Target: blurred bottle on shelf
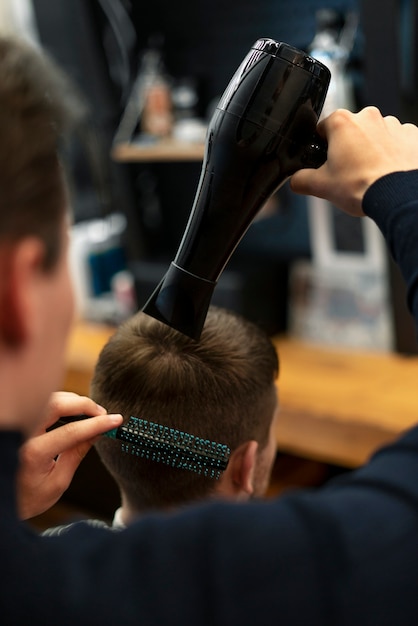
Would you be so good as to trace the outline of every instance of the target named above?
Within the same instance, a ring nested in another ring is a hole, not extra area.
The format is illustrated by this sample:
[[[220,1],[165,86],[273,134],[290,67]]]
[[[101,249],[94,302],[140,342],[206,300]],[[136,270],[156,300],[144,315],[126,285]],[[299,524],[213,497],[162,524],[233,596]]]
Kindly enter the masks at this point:
[[[114,138],[114,144],[129,142],[133,139],[148,143],[171,135],[173,126],[173,108],[171,91],[172,87],[172,80],[166,69],[163,56],[163,37],[159,35],[154,35],[149,38],[148,44],[142,55],[136,78],[132,86],[131,92]]]
[[[161,54],[158,50],[150,48],[144,55],[143,64],[144,79],[143,80],[143,106],[140,121],[141,132],[152,137],[162,138],[171,135],[173,123],[171,88],[168,78],[164,72]]]
[[[139,97],[140,123],[141,132],[154,137],[161,138],[171,135],[173,124],[173,109],[171,93],[171,80],[165,68],[163,57],[161,38],[155,38],[150,40],[148,47],[143,55],[140,69],[141,87]]]

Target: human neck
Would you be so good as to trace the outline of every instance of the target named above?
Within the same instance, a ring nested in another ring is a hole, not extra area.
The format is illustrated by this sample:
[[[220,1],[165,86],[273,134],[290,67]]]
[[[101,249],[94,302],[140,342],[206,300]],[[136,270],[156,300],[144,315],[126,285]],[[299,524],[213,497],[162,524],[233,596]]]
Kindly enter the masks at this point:
[[[121,492],[121,505],[118,511],[118,519],[123,525],[127,526],[139,518],[147,513],[152,512],[169,513],[181,507],[179,506],[156,507],[154,508],[141,508],[135,507],[131,505],[128,498]]]
[[[122,523],[124,526],[128,526],[130,524],[139,517],[140,513],[138,511],[134,511],[129,505],[126,499],[122,497],[122,501],[121,506],[118,510],[118,521]]]

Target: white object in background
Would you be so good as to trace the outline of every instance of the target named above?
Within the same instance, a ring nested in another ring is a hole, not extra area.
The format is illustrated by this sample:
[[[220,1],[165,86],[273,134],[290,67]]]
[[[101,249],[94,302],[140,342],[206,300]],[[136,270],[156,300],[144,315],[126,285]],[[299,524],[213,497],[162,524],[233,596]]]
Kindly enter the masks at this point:
[[[391,311],[389,285],[387,277],[387,260],[383,238],[377,226],[368,217],[356,218],[344,215],[345,220],[354,220],[361,233],[360,242],[356,242],[358,249],[343,249],[338,245],[335,230],[334,213],[338,210],[325,200],[310,197],[308,213],[313,258],[311,262],[300,262],[293,265],[290,278],[289,328],[292,335],[319,343],[381,351],[392,351],[394,347],[394,335]]]
[[[69,257],[70,270],[73,282],[77,309],[79,316],[88,319],[95,314],[94,309],[99,307],[99,301],[104,299],[96,297],[101,294],[95,293],[93,271],[91,261],[92,255],[104,250],[116,249],[121,246],[121,238],[127,226],[127,221],[125,215],[118,213],[112,213],[105,218],[79,222],[71,227],[70,234]]]
[[[25,38],[34,44],[39,45],[39,36],[33,8],[31,0],[0,0],[0,32],[3,34],[17,34]]]
[[[320,198],[308,197],[307,202],[312,254],[312,261],[293,264],[290,278],[289,331],[297,337],[323,344],[382,351],[392,351],[394,346],[394,337],[387,272],[386,247],[378,227],[368,218],[354,218],[343,214],[330,203]],[[331,70],[331,79],[321,118],[325,117],[338,108],[355,109],[354,94],[352,81],[346,70],[357,24],[356,14],[347,15],[342,32],[338,30],[338,13],[329,8],[317,12],[318,29],[310,48],[312,56],[326,65]]]
[[[308,218],[311,240],[313,263],[316,268],[325,268],[349,272],[353,270],[366,270],[381,273],[386,270],[386,262],[385,245],[383,237],[375,223],[368,217],[359,218],[343,215],[347,221],[355,221],[360,233],[360,242],[352,242],[360,249],[344,249],[337,242],[334,219],[334,213],[339,211],[329,202],[321,198],[309,197]]]
[[[69,262],[71,275],[74,289],[77,314],[80,318],[86,317],[89,306],[89,302],[92,296],[91,283],[92,285],[91,271],[87,260],[90,249],[90,239],[87,225],[81,222],[72,226],[70,232],[69,255]]]
[[[299,262],[293,265],[290,277],[290,295],[289,326],[290,334],[300,339],[322,345],[335,346],[373,351],[392,351],[394,347],[393,329],[390,314],[385,274],[356,267],[346,270],[343,277],[340,269],[317,267],[307,262]]]
[[[316,14],[317,24],[317,31],[313,40],[309,47],[309,51],[312,57],[326,65],[331,73],[330,83],[321,115],[321,119],[325,117],[338,108],[345,108],[353,111],[355,107],[354,88],[352,79],[347,70],[348,61],[354,42],[358,19],[356,13],[349,13],[345,15],[344,26],[340,26],[340,16],[338,11],[333,9],[319,9]]]
[[[191,143],[204,143],[206,137],[207,125],[204,121],[197,118],[189,118],[176,121],[173,127],[173,138],[180,142]]]

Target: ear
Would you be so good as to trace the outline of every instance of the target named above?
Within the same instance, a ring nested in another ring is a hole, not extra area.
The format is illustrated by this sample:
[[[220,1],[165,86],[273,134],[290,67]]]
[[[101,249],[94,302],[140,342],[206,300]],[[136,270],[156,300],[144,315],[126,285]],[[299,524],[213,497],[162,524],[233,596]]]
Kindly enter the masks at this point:
[[[219,488],[218,492],[222,495],[235,497],[238,499],[246,499],[252,495],[254,491],[253,479],[256,462],[258,447],[258,442],[253,439],[242,444],[232,452],[226,469],[221,476],[219,480]]]
[[[42,263],[44,256],[44,248],[40,240],[28,237],[14,244],[3,247],[0,252],[0,340],[9,347],[20,347],[29,337],[31,327],[34,321],[35,307],[37,299],[37,291],[36,287],[42,268]]]

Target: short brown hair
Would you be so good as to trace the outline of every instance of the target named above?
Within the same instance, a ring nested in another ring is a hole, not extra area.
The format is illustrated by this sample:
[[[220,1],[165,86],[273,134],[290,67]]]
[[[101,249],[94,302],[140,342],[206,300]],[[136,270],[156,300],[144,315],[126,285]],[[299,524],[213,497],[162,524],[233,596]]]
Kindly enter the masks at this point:
[[[266,445],[276,401],[274,381],[278,373],[278,359],[276,351],[269,337],[257,326],[235,313],[214,307],[210,307],[200,341],[196,342],[142,312],[138,313],[119,327],[102,351],[95,369],[91,387],[91,396],[110,411],[122,413],[126,422],[131,415],[184,431],[200,437],[228,445],[232,450],[245,441],[256,439],[262,448]],[[99,455],[121,488],[138,509],[175,505],[205,497],[214,488],[214,481],[188,471],[180,470],[122,453],[119,442],[103,437],[95,444]]]
[[[34,235],[44,241],[46,253],[45,267],[52,267],[59,255],[59,231],[67,204],[66,192],[58,154],[59,142],[71,127],[74,118],[71,109],[72,99],[68,102],[69,84],[63,73],[47,55],[33,45],[13,37],[0,37],[0,235],[0,241],[17,241],[23,237]]]

